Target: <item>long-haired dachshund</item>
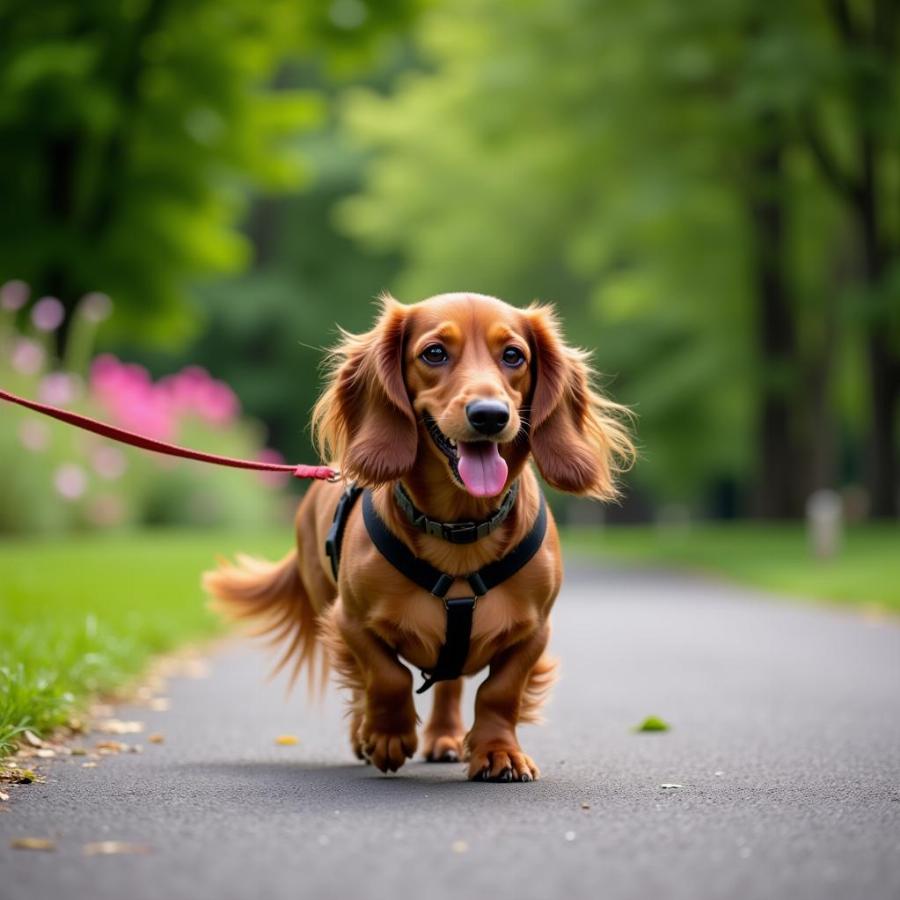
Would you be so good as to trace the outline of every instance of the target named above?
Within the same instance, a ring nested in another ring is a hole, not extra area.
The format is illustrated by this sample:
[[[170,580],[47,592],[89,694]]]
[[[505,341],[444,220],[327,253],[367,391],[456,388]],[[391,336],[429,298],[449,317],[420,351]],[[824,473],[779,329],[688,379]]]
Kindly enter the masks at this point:
[[[585,352],[566,346],[550,307],[519,309],[486,295],[455,292],[406,306],[386,296],[375,328],[362,335],[347,334],[332,352],[329,382],[313,412],[313,427],[322,456],[338,465],[344,484],[318,482],[305,493],[296,515],[297,549],[276,564],[245,557],[205,574],[204,585],[231,617],[259,619],[260,630],[287,644],[282,661],[315,677],[319,648],[326,648],[321,671],[331,664],[350,693],[350,738],[355,754],[384,772],[398,770],[418,747],[412,674],[401,659],[421,669],[435,686],[432,713],[422,735],[423,755],[434,762],[467,759],[469,779],[526,782],[538,778],[538,766],[519,746],[516,724],[534,720],[554,679],[556,663],[547,654],[551,609],[563,579],[559,540],[529,458],[550,486],[574,494],[608,500],[616,495],[614,477],[632,461],[634,450],[623,422],[627,410],[596,392]],[[466,732],[460,708],[462,677],[490,669],[476,694],[474,725]]]

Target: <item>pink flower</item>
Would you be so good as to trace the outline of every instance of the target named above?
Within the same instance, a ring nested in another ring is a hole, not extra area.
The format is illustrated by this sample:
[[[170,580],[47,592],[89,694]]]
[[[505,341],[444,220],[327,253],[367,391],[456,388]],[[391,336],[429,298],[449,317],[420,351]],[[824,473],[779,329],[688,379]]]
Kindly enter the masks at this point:
[[[220,381],[211,381],[202,392],[198,394],[195,407],[195,411],[203,418],[215,424],[226,425],[233,421],[239,411],[239,403],[235,394],[228,385]]]
[[[56,406],[67,406],[75,400],[80,392],[80,384],[76,377],[63,372],[52,372],[45,376],[40,383],[39,396],[42,402]]]
[[[44,451],[49,444],[50,438],[50,431],[44,423],[33,419],[26,419],[21,424],[18,430],[19,439],[22,445],[28,450],[35,453]]]
[[[15,342],[10,359],[12,365],[15,370],[24,375],[36,375],[44,365],[46,355],[42,346],[35,341],[25,338],[21,338]]]
[[[0,286],[0,308],[7,311],[14,312],[22,308],[27,301],[30,293],[30,289],[24,281],[18,280],[11,280]]]
[[[62,303],[56,298],[47,296],[37,301],[31,312],[32,322],[37,329],[44,332],[51,332],[56,330],[62,323],[65,317],[65,310]]]
[[[92,380],[96,378],[102,379],[109,376],[113,373],[118,371],[121,365],[120,361],[113,355],[108,353],[99,355],[92,361],[91,368],[91,374]]]
[[[54,474],[54,484],[57,491],[64,499],[71,501],[76,500],[83,496],[87,488],[87,476],[83,468],[73,463],[68,463],[59,467]]]
[[[96,449],[92,456],[92,462],[95,472],[101,477],[107,480],[115,480],[122,476],[127,468],[127,461],[125,455],[115,446],[108,444],[103,444]]]
[[[104,407],[115,422],[125,428],[156,439],[169,440],[174,434],[176,424],[172,407],[166,394],[154,385],[147,370],[137,365],[123,363],[111,355],[102,355],[92,363],[90,384],[93,396]]]
[[[213,424],[227,425],[240,413],[240,405],[237,397],[229,386],[223,382],[213,379],[206,370],[196,366],[190,366],[180,372],[160,380],[158,387],[165,395],[174,412],[179,415],[196,415]]]
[[[99,292],[91,292],[83,297],[79,305],[79,311],[87,320],[95,324],[98,324],[108,318],[112,310],[112,302],[107,294]]]

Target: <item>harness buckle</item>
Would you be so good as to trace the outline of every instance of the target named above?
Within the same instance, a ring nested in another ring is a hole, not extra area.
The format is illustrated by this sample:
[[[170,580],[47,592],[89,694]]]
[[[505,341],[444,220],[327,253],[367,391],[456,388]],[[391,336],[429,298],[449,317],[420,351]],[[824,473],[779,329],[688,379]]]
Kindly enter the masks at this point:
[[[457,605],[462,606],[471,604],[471,609],[474,611],[480,598],[477,594],[476,595],[468,596],[449,598],[445,597],[442,600],[445,610],[449,611],[453,605]]]
[[[479,524],[474,522],[459,522],[457,523],[440,523],[441,537],[450,543],[455,544],[466,544],[473,543],[480,538],[479,529]]]

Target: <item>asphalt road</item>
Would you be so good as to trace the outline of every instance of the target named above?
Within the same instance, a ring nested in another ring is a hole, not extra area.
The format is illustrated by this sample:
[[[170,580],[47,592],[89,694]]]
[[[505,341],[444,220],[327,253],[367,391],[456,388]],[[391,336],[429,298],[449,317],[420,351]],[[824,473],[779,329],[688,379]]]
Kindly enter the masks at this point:
[[[480,784],[464,782],[461,765],[408,764],[399,775],[384,776],[351,759],[337,694],[318,706],[307,703],[302,690],[286,701],[282,684],[266,684],[267,656],[244,642],[229,646],[212,658],[208,678],[173,680],[168,712],[126,707],[115,714],[165,734],[165,744],[144,742],[144,753],[103,757],[93,769],[77,757],[47,764],[47,784],[15,788],[0,821],[0,896],[3,900],[199,898],[424,898],[428,900],[630,898],[843,900],[900,898],[900,626],[894,621],[868,621],[855,614],[775,601],[730,587],[674,575],[571,570],[555,616],[554,647],[564,671],[544,726],[522,729],[523,744],[543,768],[543,778],[534,784]],[[134,842],[151,848],[146,855],[84,856],[84,844],[106,840]],[[12,850],[10,841],[23,835],[55,838],[56,853]],[[634,734],[630,727],[653,713],[674,725],[668,734]],[[298,746],[276,746],[275,737],[286,732],[300,737]]]

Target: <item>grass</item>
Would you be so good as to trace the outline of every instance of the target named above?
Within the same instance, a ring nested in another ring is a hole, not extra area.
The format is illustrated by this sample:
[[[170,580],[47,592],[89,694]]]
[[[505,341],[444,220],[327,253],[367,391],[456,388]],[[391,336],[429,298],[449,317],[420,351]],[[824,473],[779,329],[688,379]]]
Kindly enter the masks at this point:
[[[289,527],[278,533],[247,535],[200,532],[144,532],[111,536],[82,536],[74,538],[0,542],[0,759],[12,746],[17,735],[27,728],[43,735],[67,721],[91,695],[116,689],[140,672],[152,655],[169,650],[183,642],[213,636],[220,627],[216,617],[206,609],[198,577],[221,554],[229,554],[239,549],[273,557],[283,555],[291,541]]]
[[[600,529],[570,529],[565,532],[566,547],[576,555],[648,566],[665,566],[723,576],[736,582],[786,595],[900,612],[900,527],[889,525],[856,526],[847,531],[842,551],[836,558],[822,561],[811,557],[802,525],[779,525],[744,523],[675,527],[632,526]]]
[[[151,656],[188,641],[213,636],[221,626],[205,606],[198,575],[219,555],[241,550],[273,558],[283,555],[291,542],[289,527],[276,532],[251,535],[210,532],[148,531],[130,534],[0,542],[0,758],[25,727],[42,734],[65,722],[91,695],[116,689],[139,673]],[[567,548],[577,554],[640,565],[669,566],[709,572],[774,592],[900,611],[900,528],[868,526],[851,530],[840,558],[818,563],[809,556],[802,527],[737,525],[696,526],[686,530],[631,527],[566,531]]]

